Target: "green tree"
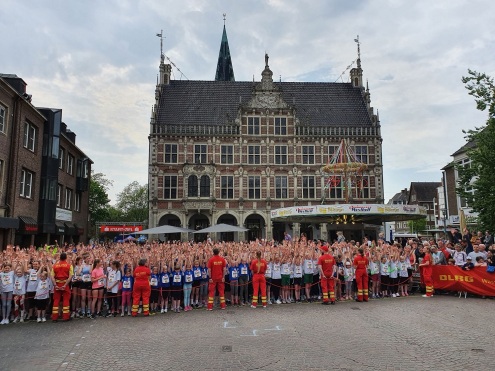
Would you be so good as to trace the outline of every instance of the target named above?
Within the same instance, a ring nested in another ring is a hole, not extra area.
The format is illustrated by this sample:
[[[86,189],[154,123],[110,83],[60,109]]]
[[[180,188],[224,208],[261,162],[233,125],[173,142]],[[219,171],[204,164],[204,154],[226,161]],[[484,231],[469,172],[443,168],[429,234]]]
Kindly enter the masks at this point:
[[[488,116],[486,124],[473,130],[463,131],[466,135],[466,141],[475,143],[474,147],[467,151],[467,155],[471,160],[470,166],[456,166],[459,176],[458,186],[456,190],[460,197],[465,198],[472,211],[479,213],[478,224],[484,229],[495,231],[495,112],[495,87],[493,78],[483,73],[468,70],[468,76],[461,78],[470,95],[474,97],[478,111],[488,111]]]
[[[95,222],[100,222],[106,220],[108,216],[108,209],[110,200],[108,196],[108,192],[113,183],[112,181],[107,179],[103,173],[96,173],[92,170],[91,175],[89,189],[89,203],[90,221],[92,226],[95,226]]]
[[[422,218],[424,219],[413,220],[409,221],[408,224],[410,231],[410,233],[416,233],[427,230],[426,229],[426,219]]]
[[[117,196],[116,208],[122,213],[122,221],[129,222],[141,222],[148,219],[148,188],[147,184],[141,186],[136,180],[125,187]]]

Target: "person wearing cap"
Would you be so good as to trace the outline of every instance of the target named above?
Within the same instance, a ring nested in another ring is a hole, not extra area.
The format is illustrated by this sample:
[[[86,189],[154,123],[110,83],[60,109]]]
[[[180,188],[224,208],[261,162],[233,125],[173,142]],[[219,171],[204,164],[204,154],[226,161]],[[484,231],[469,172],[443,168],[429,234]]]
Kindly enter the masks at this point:
[[[325,244],[319,247],[322,253],[318,260],[317,264],[319,269],[320,277],[320,281],[323,298],[322,305],[335,304],[335,299],[334,286],[335,288],[334,276],[336,264],[334,257],[328,253],[328,248]]]
[[[468,256],[467,259],[466,263],[462,266],[462,269],[468,271],[473,269],[474,268],[474,264],[471,256]]]
[[[369,263],[368,259],[364,255],[364,251],[362,248],[358,248],[358,253],[355,257],[353,263],[355,271],[356,283],[358,292],[356,301],[361,302],[363,301],[368,302],[368,281],[369,281],[367,269]]]
[[[432,297],[434,289],[433,285],[432,274],[433,261],[430,252],[430,247],[425,245],[424,250],[425,255],[422,261],[419,265],[424,283],[426,287],[426,294],[422,297]]]
[[[53,302],[52,319],[55,323],[58,319],[59,313],[59,305],[61,299],[63,303],[62,318],[65,321],[70,320],[70,299],[71,293],[69,285],[73,275],[73,268],[71,264],[66,261],[68,255],[64,252],[60,254],[60,260],[52,266],[51,275],[54,289],[53,298]]]

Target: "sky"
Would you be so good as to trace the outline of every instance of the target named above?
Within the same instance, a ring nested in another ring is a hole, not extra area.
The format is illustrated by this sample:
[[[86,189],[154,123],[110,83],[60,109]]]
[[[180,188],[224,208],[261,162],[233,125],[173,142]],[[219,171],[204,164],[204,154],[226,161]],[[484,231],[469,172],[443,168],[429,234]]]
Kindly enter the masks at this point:
[[[218,0],[136,1],[130,0],[82,1],[48,0],[2,0],[0,30],[0,73],[12,73],[24,78],[34,106],[63,108],[63,120],[77,135],[76,143],[94,162],[93,169],[114,182],[109,194],[113,204],[119,192],[132,181],[147,184],[148,139],[150,118],[160,58],[160,39],[155,35],[163,29],[165,54],[179,69],[173,68],[173,79],[214,80],[223,26],[223,13],[227,14],[226,25],[236,81],[260,81],[265,51],[270,55],[270,67],[276,78],[283,81],[348,82],[349,71],[345,69],[357,58],[357,45],[354,40],[359,34],[363,75],[369,84],[372,106],[379,111],[383,140],[384,189],[386,201],[415,181],[440,181],[442,167],[451,161],[450,155],[465,143],[463,130],[483,125],[488,115],[477,110],[461,80],[469,68],[495,76],[495,2],[490,0],[397,1],[317,0]]]

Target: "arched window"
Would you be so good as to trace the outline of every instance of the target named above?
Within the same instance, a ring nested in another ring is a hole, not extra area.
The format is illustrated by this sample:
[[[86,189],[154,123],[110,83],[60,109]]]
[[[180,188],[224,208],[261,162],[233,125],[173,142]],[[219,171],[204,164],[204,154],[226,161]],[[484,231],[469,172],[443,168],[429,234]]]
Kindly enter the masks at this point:
[[[197,176],[193,175],[190,175],[188,179],[188,197],[197,197],[198,195],[198,180]]]
[[[205,175],[202,175],[200,179],[200,197],[209,197],[210,195],[210,180],[209,176]]]

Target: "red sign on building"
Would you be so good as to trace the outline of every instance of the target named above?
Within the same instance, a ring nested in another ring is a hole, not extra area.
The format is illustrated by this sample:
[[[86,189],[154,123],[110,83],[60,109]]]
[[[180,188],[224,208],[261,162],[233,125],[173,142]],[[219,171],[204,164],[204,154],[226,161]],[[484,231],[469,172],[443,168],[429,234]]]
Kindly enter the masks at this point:
[[[143,226],[122,225],[101,225],[100,228],[100,233],[111,232],[120,232],[133,233],[137,233],[142,230],[143,230]]]

